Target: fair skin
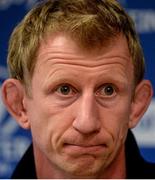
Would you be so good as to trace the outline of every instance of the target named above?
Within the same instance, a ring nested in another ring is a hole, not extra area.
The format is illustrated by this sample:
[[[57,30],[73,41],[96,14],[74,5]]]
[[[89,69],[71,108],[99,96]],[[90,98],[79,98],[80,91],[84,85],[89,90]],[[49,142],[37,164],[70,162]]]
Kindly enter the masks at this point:
[[[82,50],[70,37],[64,34],[58,34],[55,36],[47,36],[45,40],[41,42],[37,55],[37,60],[31,84],[31,98],[26,94],[23,85],[17,80],[13,79],[9,79],[4,82],[2,90],[3,94],[3,99],[9,111],[23,128],[30,128],[32,133],[36,168],[38,178],[125,178],[126,176],[124,145],[128,129],[135,127],[149,105],[152,95],[152,88],[149,81],[143,80],[134,90],[134,84],[133,67],[132,62],[125,37],[121,35],[109,45],[91,52]]]

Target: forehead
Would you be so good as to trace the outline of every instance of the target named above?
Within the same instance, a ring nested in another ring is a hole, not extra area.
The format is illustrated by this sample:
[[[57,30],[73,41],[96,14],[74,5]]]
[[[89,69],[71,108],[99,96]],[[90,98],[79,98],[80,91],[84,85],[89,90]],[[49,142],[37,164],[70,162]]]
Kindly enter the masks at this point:
[[[47,54],[59,52],[57,53],[64,53],[64,55],[69,53],[69,54],[73,55],[76,54],[82,57],[98,57],[104,55],[105,55],[110,52],[112,56],[113,55],[120,56],[130,59],[132,59],[131,58],[127,42],[127,41],[125,37],[126,36],[120,35],[111,39],[110,41],[103,43],[103,46],[97,47],[96,48],[92,47],[92,49],[82,49],[81,46],[76,43],[69,35],[63,33],[60,33],[52,35],[48,34],[40,43],[40,45],[37,54],[37,61],[41,61],[39,60],[42,59],[43,62],[45,60],[41,58],[39,58],[47,55]],[[131,61],[127,61],[131,63],[133,62]],[[46,62],[46,57],[45,59]]]
[[[41,41],[40,46],[38,50],[37,56],[37,60],[35,70],[36,70],[40,71],[41,69],[45,71],[45,67],[46,68],[46,72],[51,71],[62,64],[67,66],[72,65],[76,68],[83,67],[87,67],[93,69],[100,67],[103,67],[108,65],[108,67],[113,66],[114,69],[115,65],[119,65],[124,68],[125,72],[129,75],[133,74],[133,66],[126,39],[123,35],[120,35],[112,40],[107,44],[103,44],[103,46],[99,48],[100,47],[89,49],[90,50],[83,49],[69,36],[65,34],[57,34],[55,35],[49,35]]]

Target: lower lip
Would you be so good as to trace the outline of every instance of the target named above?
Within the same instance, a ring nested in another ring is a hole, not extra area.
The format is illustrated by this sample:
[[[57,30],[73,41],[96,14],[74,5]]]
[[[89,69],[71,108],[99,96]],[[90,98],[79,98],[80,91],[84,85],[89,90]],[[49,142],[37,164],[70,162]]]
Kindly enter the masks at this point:
[[[85,154],[93,154],[91,155],[95,154],[99,154],[104,152],[102,151],[105,151],[106,146],[104,145],[88,146],[81,146],[75,145],[65,144],[64,148],[65,152],[69,153],[70,154],[78,154],[76,155]]]

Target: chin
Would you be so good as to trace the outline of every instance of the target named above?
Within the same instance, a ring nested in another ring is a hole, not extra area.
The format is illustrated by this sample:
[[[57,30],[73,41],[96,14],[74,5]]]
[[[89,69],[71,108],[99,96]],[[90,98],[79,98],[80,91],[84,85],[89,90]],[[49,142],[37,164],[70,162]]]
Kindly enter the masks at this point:
[[[74,161],[71,165],[70,163],[66,165],[62,168],[70,175],[71,178],[79,178],[77,179],[85,178],[94,179],[98,177],[96,176],[100,174],[101,171],[102,173],[104,168],[103,161],[101,162],[93,158],[90,158],[87,157],[83,158],[79,159],[81,160]]]

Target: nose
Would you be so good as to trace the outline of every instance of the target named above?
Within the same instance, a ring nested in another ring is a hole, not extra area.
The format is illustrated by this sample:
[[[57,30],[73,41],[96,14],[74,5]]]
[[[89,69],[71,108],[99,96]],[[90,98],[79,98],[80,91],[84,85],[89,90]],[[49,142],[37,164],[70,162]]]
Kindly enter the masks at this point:
[[[94,96],[90,94],[86,94],[86,95],[81,96],[81,100],[80,98],[79,101],[76,113],[76,117],[73,122],[73,127],[78,131],[83,134],[90,134],[95,133],[100,131],[101,125],[101,124],[99,116],[99,110],[96,103]]]

